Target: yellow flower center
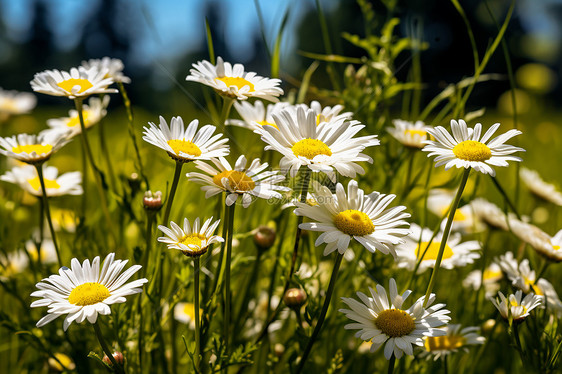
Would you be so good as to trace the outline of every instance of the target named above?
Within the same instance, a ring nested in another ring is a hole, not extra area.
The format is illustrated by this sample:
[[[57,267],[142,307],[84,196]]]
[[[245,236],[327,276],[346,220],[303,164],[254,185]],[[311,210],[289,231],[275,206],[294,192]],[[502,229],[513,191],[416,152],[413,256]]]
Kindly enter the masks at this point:
[[[80,285],[73,289],[69,295],[68,302],[75,305],[82,306],[92,305],[101,302],[109,297],[110,293],[106,286],[96,282],[89,282]]]
[[[307,138],[299,141],[294,144],[291,149],[296,157],[304,157],[310,160],[314,159],[318,155],[324,155],[331,156],[332,152],[328,146],[320,140]]]
[[[411,137],[414,137],[414,135],[418,135],[421,137],[426,136],[427,134],[427,132],[423,130],[413,129],[408,129],[404,131],[404,134]]]
[[[453,220],[458,222],[465,221],[467,218],[467,216],[457,209],[455,212]],[[444,215],[448,213],[449,209],[449,207],[446,207],[441,210],[441,214]]]
[[[57,360],[51,359],[50,357],[48,361],[50,366],[54,369],[61,372],[66,368],[72,370],[74,369],[75,365],[70,357],[64,354],[58,352],[53,354],[55,356]],[[64,369],[62,365],[61,367],[61,362],[63,366],[64,364]]]
[[[254,90],[254,86],[252,83],[245,79],[240,77],[228,77],[224,76],[226,77],[218,77],[214,79],[217,80],[224,82],[228,88],[229,87],[234,86],[238,88],[239,90],[246,86],[249,86],[249,92],[253,92]]]
[[[540,296],[544,295],[544,293],[540,287],[528,278],[524,276],[523,276],[525,284],[530,287],[530,288],[536,295]]]
[[[423,257],[423,260],[436,260],[438,255],[439,249],[441,242],[432,242],[429,246]],[[425,250],[428,245],[428,242],[422,242],[416,249],[416,257],[419,258],[422,256]],[[443,254],[443,259],[447,259],[453,257],[453,251],[449,245],[445,245],[445,248]]]
[[[194,233],[182,237],[180,240],[180,243],[186,245],[186,246],[193,245],[194,245],[200,248],[202,244],[203,240],[207,239],[206,238],[205,236],[200,234]]]
[[[480,142],[471,140],[466,140],[458,144],[453,148],[453,152],[456,157],[463,160],[470,161],[484,161],[490,159],[492,155],[490,148],[486,145]]]
[[[415,323],[413,318],[405,311],[397,309],[388,309],[381,312],[375,320],[374,323],[379,330],[388,336],[393,337],[399,337],[407,335],[415,330]]]
[[[502,273],[501,270],[495,270],[486,269],[484,272],[483,277],[484,281],[493,279],[497,279],[502,277]]]
[[[558,245],[553,245],[553,249],[556,250],[560,250],[561,247]]]
[[[12,152],[17,153],[25,153],[30,154],[35,151],[38,155],[51,152],[52,148],[53,148],[52,145],[47,144],[43,145],[39,144],[30,144],[26,145],[19,145],[15,147],[12,148]]]
[[[427,351],[431,352],[434,351],[451,351],[457,349],[461,347],[465,344],[466,340],[463,336],[457,335],[458,336],[453,335],[451,336],[447,335],[447,336],[430,337],[426,337],[424,345]]]
[[[520,303],[519,305],[515,299],[509,302],[510,307],[513,308],[518,307],[522,307],[523,309],[523,314],[527,313],[528,308]]]
[[[68,127],[80,126],[79,116],[77,115],[70,118],[69,119],[66,124],[67,128]],[[89,111],[85,110],[83,111],[83,115],[84,123],[85,127],[89,127],[89,123],[88,118],[90,115]]]
[[[170,147],[172,148],[176,155],[180,155],[180,152],[193,156],[197,157],[201,155],[202,153],[200,149],[197,145],[192,142],[181,139],[172,139],[167,142]]]
[[[71,78],[58,83],[57,84],[59,87],[68,92],[72,92],[73,87],[78,86],[81,88],[75,93],[81,93],[93,87],[92,83],[86,79],[79,79]]]
[[[372,221],[366,213],[356,210],[351,209],[338,213],[334,218],[334,224],[337,229],[348,235],[357,236],[363,236],[371,234],[375,231],[375,227]]]
[[[0,100],[0,111],[2,112],[13,113],[17,113],[19,110],[16,100],[12,99],[4,98],[6,99]]]
[[[266,126],[271,126],[277,129],[278,129],[278,126],[276,124],[269,122],[265,120],[261,121],[256,121],[259,125],[263,127]]]
[[[316,117],[316,125],[318,126],[321,122],[325,122],[326,121],[325,117],[321,114],[318,114]]]
[[[28,182],[35,191],[39,191],[41,188],[40,180],[38,176],[35,177],[31,179],[28,179]],[[46,189],[59,189],[60,187],[59,183],[55,180],[44,179]]]
[[[238,191],[249,191],[255,189],[255,183],[251,177],[247,176],[244,172],[232,170],[233,171],[226,170],[219,173],[213,177],[213,182],[220,187],[223,187],[222,180],[223,178],[227,178],[231,188]]]

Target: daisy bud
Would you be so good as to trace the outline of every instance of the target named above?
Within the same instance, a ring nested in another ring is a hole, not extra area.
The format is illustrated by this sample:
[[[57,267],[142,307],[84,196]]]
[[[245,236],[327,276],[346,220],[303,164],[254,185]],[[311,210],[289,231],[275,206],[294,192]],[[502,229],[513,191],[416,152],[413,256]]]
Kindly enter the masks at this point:
[[[132,173],[127,179],[130,188],[131,188],[133,195],[137,193],[139,190],[141,186],[141,179],[137,173]]]
[[[305,291],[299,288],[292,288],[287,290],[283,298],[284,303],[290,308],[295,310],[299,310],[302,305],[306,302],[307,298]]]
[[[153,194],[150,190],[145,192],[143,200],[143,205],[145,209],[150,211],[154,211],[156,212],[160,210],[163,204],[162,199],[162,195],[161,191],[157,191]]]
[[[115,351],[112,355],[117,364],[123,366],[125,361],[125,359],[122,353],[118,351]],[[104,355],[103,360],[104,363],[111,367],[113,366],[113,365],[110,359],[107,355]]]
[[[275,241],[276,237],[276,233],[275,229],[267,226],[259,226],[255,231],[253,238],[255,244],[259,249],[264,251],[272,247]]]

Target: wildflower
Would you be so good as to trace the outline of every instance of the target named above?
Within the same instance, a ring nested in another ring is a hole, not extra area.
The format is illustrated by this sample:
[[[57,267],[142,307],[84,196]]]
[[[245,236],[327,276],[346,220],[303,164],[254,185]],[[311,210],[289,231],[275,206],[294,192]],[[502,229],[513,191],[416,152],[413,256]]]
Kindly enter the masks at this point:
[[[115,93],[119,91],[107,87],[113,83],[113,79],[106,77],[108,71],[95,68],[87,69],[81,66],[77,68],[72,68],[69,72],[56,70],[48,70],[35,74],[34,78],[31,82],[31,86],[34,91],[55,96],[64,96],[70,99],[84,98],[93,94],[98,94]]]
[[[114,82],[130,83],[131,79],[123,74],[124,64],[120,59],[112,58],[106,56],[101,59],[91,59],[87,61],[82,61],[82,65],[85,69],[89,69],[94,68],[100,71],[106,71],[105,78],[112,78]]]
[[[165,243],[169,249],[178,249],[185,255],[191,257],[197,257],[205,253],[210,245],[217,242],[224,242],[223,238],[213,234],[220,222],[220,220],[213,222],[211,216],[200,228],[200,223],[199,218],[196,218],[192,226],[187,218],[184,219],[183,229],[174,222],[170,222],[170,228],[160,225],[158,227],[167,237],[159,237],[157,241]]]
[[[427,126],[421,121],[417,121],[414,123],[404,120],[396,119],[392,121],[395,128],[387,127],[387,132],[404,145],[411,148],[420,149],[425,147],[425,141],[429,138],[427,130],[433,127]]]
[[[502,292],[498,292],[499,297],[491,300],[494,305],[499,311],[503,318],[512,320],[517,323],[523,322],[526,317],[529,316],[529,312],[538,306],[543,302],[543,297],[530,292],[522,301],[522,291],[518,290],[515,294],[510,294],[507,299]]]
[[[468,346],[473,345],[479,345],[485,343],[485,338],[479,335],[479,327],[472,326],[461,329],[461,324],[450,324],[445,327],[446,335],[443,336],[427,337],[425,339],[424,347],[427,352],[427,357],[432,357],[436,360],[449,354],[462,350],[468,353]]]
[[[81,195],[83,191],[81,186],[82,180],[81,172],[71,172],[63,174],[59,176],[59,172],[57,168],[53,166],[46,166],[43,170],[44,180],[48,197],[67,195]],[[42,197],[43,193],[37,171],[32,165],[24,165],[22,166],[13,168],[0,177],[0,180],[16,184],[29,193],[36,196]]]
[[[70,141],[67,135],[60,133],[42,133],[38,135],[19,134],[11,137],[0,137],[0,153],[4,155],[15,159],[19,161],[34,165],[41,164],[49,159],[52,155],[55,152]]]

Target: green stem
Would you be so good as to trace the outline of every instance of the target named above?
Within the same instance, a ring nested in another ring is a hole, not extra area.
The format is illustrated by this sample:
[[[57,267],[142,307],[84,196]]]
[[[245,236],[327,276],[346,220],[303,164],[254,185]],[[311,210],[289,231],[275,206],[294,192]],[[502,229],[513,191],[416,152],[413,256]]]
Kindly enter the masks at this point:
[[[231,304],[230,281],[230,277],[232,250],[233,226],[234,218],[235,204],[233,204],[226,208],[227,214],[228,223],[226,247],[225,277],[224,282],[225,301],[224,322],[223,329],[224,327],[225,350],[228,355],[230,328],[230,314]]]
[[[520,339],[519,334],[517,322],[514,321],[513,325],[512,323],[512,328],[514,339],[515,340],[518,352],[523,365],[525,368],[525,357],[524,353]]]
[[[495,186],[502,195],[508,205],[512,210],[519,220],[521,220],[521,217],[517,209],[503,188],[499,183],[495,177],[490,176]]]
[[[390,359],[389,361],[388,370],[388,374],[392,374],[394,371],[395,364],[396,358],[397,357],[393,354]]]
[[[168,221],[170,214],[173,201],[177,188],[183,165],[182,162],[177,161],[175,167],[174,175],[173,180],[166,204],[166,207],[163,220],[163,225],[167,226],[169,223]]]
[[[326,296],[318,321],[316,325],[305,349],[296,371],[297,374],[302,372],[308,356],[310,354],[312,347],[320,332],[321,328],[326,316],[334,289],[337,278],[338,272],[343,258],[343,254],[338,253],[334,266]]]
[[[219,120],[219,127],[220,125],[223,130],[225,128],[225,124],[226,120],[228,117],[232,106],[234,102],[234,99],[223,97],[223,104]]]
[[[110,152],[108,151],[106,138],[105,133],[104,121],[102,119],[98,125],[99,134],[100,140],[100,148],[101,152],[104,157],[105,161],[112,185],[114,190],[117,190],[117,184],[112,162],[110,156]]]
[[[119,373],[125,373],[124,368],[119,364],[116,361],[111,350],[105,341],[101,332],[101,330],[99,326],[98,321],[91,325],[93,326],[96,336],[105,354],[106,355],[107,355],[111,362],[115,371]]]
[[[151,250],[152,246],[152,232],[155,215],[155,213],[151,211],[147,211],[146,228],[146,248],[142,256],[141,262],[142,268],[142,272],[147,275],[147,265]],[[141,293],[138,301],[139,321],[138,349],[139,359],[139,367],[142,368],[143,354],[144,349],[143,346],[143,337],[144,329],[142,299],[142,293]]]
[[[464,170],[461,182],[457,191],[457,193],[450,207],[448,217],[441,241],[439,250],[438,254],[432,273],[425,296],[423,308],[427,305],[427,304],[436,281],[437,276],[443,256],[445,247],[446,245],[456,211],[457,209],[469,176],[471,169],[472,168],[468,168]]]
[[[59,248],[58,246],[55,232],[51,217],[50,209],[48,200],[47,191],[45,185],[42,167],[42,164],[35,164],[35,166],[40,182],[42,190],[42,198],[44,209],[45,215],[47,219],[49,228],[57,256],[59,267],[63,267]],[[41,262],[40,256],[38,262]]]
[[[82,145],[81,149],[82,173],[82,180],[83,192],[81,208],[81,216],[79,217],[79,221],[81,225],[85,225],[85,221],[87,206],[88,197],[87,199],[88,179],[87,158],[84,145],[83,139],[81,136]]]
[[[108,205],[102,182],[101,175],[101,171],[97,167],[94,162],[93,155],[88,141],[86,129],[83,116],[83,106],[82,99],[76,99],[74,100],[77,112],[78,112],[81,129],[81,137],[83,146],[86,152],[87,157],[94,174],[96,184],[101,202],[101,207],[105,217],[107,225],[112,236],[114,237],[112,220],[109,212]],[[86,173],[86,170],[83,171]]]
[[[128,121],[128,131],[133,143],[141,177],[142,177],[146,184],[146,190],[150,189],[148,180],[145,174],[141,157],[134,130],[134,123],[133,125],[134,118],[133,114],[130,100],[124,86],[122,82],[117,82],[119,90],[122,96],[124,104],[126,109]]]
[[[194,303],[195,325],[195,340],[196,344],[195,353],[195,368],[197,373],[199,370],[201,353],[200,340],[200,312],[199,307],[200,303],[199,299],[200,285],[200,258],[199,256],[194,259]]]

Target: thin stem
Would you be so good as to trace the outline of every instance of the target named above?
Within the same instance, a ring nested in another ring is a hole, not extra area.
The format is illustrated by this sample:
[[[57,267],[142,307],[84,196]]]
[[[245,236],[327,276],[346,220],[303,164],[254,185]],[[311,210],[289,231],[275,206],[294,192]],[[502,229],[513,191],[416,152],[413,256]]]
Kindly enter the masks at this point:
[[[448,369],[448,355],[444,355],[443,358],[444,374],[448,374],[449,370]]]
[[[326,316],[334,289],[338,274],[341,263],[343,258],[343,254],[338,253],[334,266],[331,277],[326,296],[321,312],[316,325],[305,349],[296,371],[297,374],[302,371],[306,362],[307,358],[311,351],[312,347],[320,332],[321,328]]]
[[[234,99],[223,97],[223,104],[219,120],[219,126],[224,129],[226,120],[228,117],[232,106],[234,102]]]
[[[515,206],[509,198],[507,194],[503,188],[499,183],[496,178],[491,176],[491,178],[494,184],[499,191],[503,196],[508,205],[512,210],[519,220],[521,220],[521,217],[516,207]]]
[[[225,274],[224,284],[225,300],[224,322],[223,329],[224,327],[225,350],[227,354],[229,353],[228,349],[229,345],[230,325],[231,294],[230,291],[230,277],[232,250],[233,227],[234,217],[235,204],[226,207],[228,223],[227,236],[226,251]]]
[[[82,99],[76,99],[74,100],[77,112],[78,112],[81,129],[81,133],[82,143],[84,148],[86,152],[87,157],[94,174],[96,184],[101,202],[100,204],[106,220],[106,223],[112,236],[114,236],[113,230],[113,226],[103,185],[102,186],[101,171],[97,167],[94,162],[93,155],[88,141],[86,129],[83,116],[83,112]],[[83,171],[86,173],[86,170]]]
[[[98,321],[91,325],[93,326],[96,336],[105,354],[106,355],[107,355],[111,362],[115,371],[119,373],[125,373],[124,368],[119,364],[118,364],[113,356],[112,352],[110,348],[104,339],[99,326]]]
[[[82,173],[82,181],[83,191],[81,209],[81,215],[79,221],[81,225],[85,225],[85,220],[87,207],[88,195],[88,179],[87,158],[85,150],[83,137],[81,136],[82,147],[81,148]]]
[[[57,256],[59,267],[63,266],[54,228],[51,217],[50,209],[48,200],[47,191],[45,185],[42,167],[42,164],[34,164],[40,181],[42,192],[42,197],[45,215],[47,219],[52,239],[55,249]],[[39,256],[39,263],[41,260]]]
[[[200,303],[199,299],[200,285],[200,258],[199,256],[194,259],[194,303],[195,325],[195,340],[196,344],[195,353],[195,368],[197,373],[199,370],[201,353],[200,340],[200,312],[199,307]]]
[[[423,308],[428,302],[435,283],[444,252],[455,214],[461,198],[469,176],[471,168],[468,168],[464,170],[461,182],[457,191],[457,193],[450,207],[448,217],[441,241],[439,250],[438,254],[432,273],[425,296]]]
[[[106,138],[104,124],[104,120],[101,120],[98,125],[99,134],[100,140],[100,148],[101,152],[104,157],[105,161],[112,185],[114,190],[117,190],[117,184],[114,171],[112,162],[110,156],[110,152],[108,151]]]
[[[392,374],[394,371],[395,364],[396,358],[397,357],[393,354],[390,359],[389,361],[388,370],[388,374]]]
[[[516,343],[517,349],[519,353],[523,366],[525,366],[525,360],[524,353],[520,339],[519,334],[517,322],[513,322],[512,327],[512,328],[514,339]]]
[[[128,95],[122,82],[117,82],[119,90],[122,96],[124,104],[126,109],[128,121],[128,131],[133,143],[138,164],[141,176],[145,182],[147,190],[149,189],[149,183],[147,178],[144,172],[143,165],[141,157],[134,130],[134,123],[133,125],[134,118],[130,101]]]
[[[166,207],[163,220],[163,225],[168,225],[168,221],[170,214],[173,201],[177,188],[183,165],[183,162],[176,162],[173,180],[169,194],[167,200]]]
[[[155,215],[155,213],[151,211],[147,211],[146,228],[146,248],[142,256],[141,262],[143,274],[147,274],[147,266],[148,260],[152,246],[152,232]],[[138,345],[139,363],[139,367],[142,368],[142,361],[144,348],[143,343],[143,338],[144,328],[143,321],[142,292],[139,297],[138,303],[139,313],[139,328]]]

